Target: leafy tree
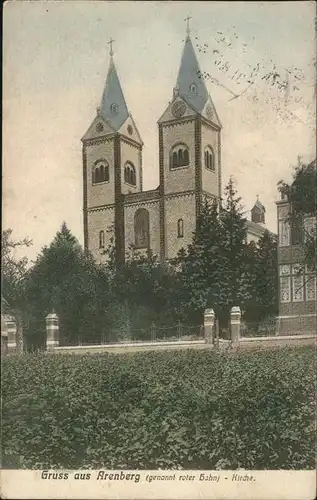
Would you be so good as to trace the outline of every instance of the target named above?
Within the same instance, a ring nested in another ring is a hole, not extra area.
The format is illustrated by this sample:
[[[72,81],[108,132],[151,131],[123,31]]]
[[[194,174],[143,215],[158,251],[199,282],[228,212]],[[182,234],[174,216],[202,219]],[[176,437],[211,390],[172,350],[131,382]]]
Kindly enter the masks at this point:
[[[290,204],[290,211],[289,220],[293,229],[292,234],[297,236],[297,241],[292,242],[302,244],[304,251],[305,263],[313,269],[316,269],[316,249],[317,245],[316,232],[316,187],[317,181],[316,160],[307,165],[303,164],[295,168],[293,177],[293,181],[289,184],[283,181],[278,182],[278,188],[282,195],[287,198]],[[306,224],[311,220],[311,224]]]
[[[178,276],[173,266],[166,263],[161,263],[157,256],[150,251],[145,252],[141,252],[131,247],[125,263],[115,265],[111,258],[107,265],[111,269],[112,275],[112,288],[116,297],[117,304],[122,304],[122,311],[124,316],[123,327],[126,331],[133,329],[141,335],[141,330],[145,330],[145,334],[148,335],[150,325],[153,321],[158,325],[169,325],[179,317],[179,305],[176,299],[177,291]],[[110,247],[107,251],[110,257],[113,254]]]
[[[23,324],[25,321],[28,313],[26,292],[25,285],[28,272],[28,259],[25,257],[20,258],[17,254],[20,248],[29,247],[33,242],[27,238],[20,240],[14,240],[12,237],[12,229],[2,231],[1,261],[2,269],[1,273],[2,285],[2,295],[4,308],[4,312],[14,317],[17,327],[17,346],[18,350],[23,350]]]
[[[110,316],[106,313],[111,299],[111,292],[107,275],[101,266],[97,266],[90,255],[86,255],[76,239],[64,223],[49,247],[44,247],[37,259],[28,279],[27,290],[33,313],[33,320],[29,326],[29,333],[37,330],[37,342],[44,342],[45,318],[47,314],[55,310],[59,317],[60,323],[61,343],[75,343],[79,340],[89,342],[100,341],[100,336],[109,334]]]

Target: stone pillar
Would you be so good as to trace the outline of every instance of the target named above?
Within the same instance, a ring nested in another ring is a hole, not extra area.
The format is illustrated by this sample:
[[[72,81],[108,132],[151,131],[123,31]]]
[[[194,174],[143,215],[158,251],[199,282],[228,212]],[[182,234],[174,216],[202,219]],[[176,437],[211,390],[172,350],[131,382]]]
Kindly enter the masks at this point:
[[[17,352],[17,346],[16,337],[17,329],[15,321],[12,319],[6,321],[7,339],[7,352],[10,353]]]
[[[46,318],[46,348],[47,350],[51,350],[58,346],[59,346],[59,322],[58,317],[55,312],[48,314]]]
[[[213,309],[206,309],[204,312],[204,324],[205,342],[208,344],[212,344],[214,340],[214,330],[215,314]]]
[[[233,306],[231,310],[230,316],[231,332],[231,341],[234,343],[238,343],[240,339],[241,319],[241,311],[239,306]]]

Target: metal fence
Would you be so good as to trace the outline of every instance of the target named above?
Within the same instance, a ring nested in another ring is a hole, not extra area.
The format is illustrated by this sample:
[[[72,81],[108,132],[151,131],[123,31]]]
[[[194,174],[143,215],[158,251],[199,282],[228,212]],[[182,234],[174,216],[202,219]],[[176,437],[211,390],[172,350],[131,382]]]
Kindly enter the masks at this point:
[[[121,329],[108,335],[107,334],[103,335],[99,338],[90,338],[82,339],[78,336],[77,345],[104,345],[125,343],[152,342],[162,342],[166,341],[175,342],[179,341],[204,340],[204,325],[187,325],[180,322],[176,324],[165,326],[159,326],[153,323],[146,328],[129,328]]]
[[[276,319],[270,319],[269,321],[261,322],[241,322],[241,326],[240,337],[268,337],[276,335]]]

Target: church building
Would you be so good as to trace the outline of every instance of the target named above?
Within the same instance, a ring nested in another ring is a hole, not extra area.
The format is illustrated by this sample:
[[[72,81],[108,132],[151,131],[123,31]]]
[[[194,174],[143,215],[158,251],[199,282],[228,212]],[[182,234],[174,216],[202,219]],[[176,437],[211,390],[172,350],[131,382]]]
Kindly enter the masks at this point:
[[[172,94],[172,99],[158,120],[159,155],[159,186],[152,190],[143,191],[142,158],[143,142],[136,124],[128,109],[116,69],[111,44],[109,68],[100,106],[92,123],[82,139],[83,149],[83,182],[84,240],[85,248],[91,251],[97,261],[102,262],[107,258],[103,252],[114,238],[117,261],[123,262],[131,246],[141,251],[149,249],[163,260],[174,259],[180,249],[190,244],[203,200],[220,200],[222,187],[221,168],[221,123],[214,104],[203,79],[188,28],[177,78]],[[258,199],[251,212],[252,220],[248,222],[248,239],[258,240],[265,231],[265,209]]]

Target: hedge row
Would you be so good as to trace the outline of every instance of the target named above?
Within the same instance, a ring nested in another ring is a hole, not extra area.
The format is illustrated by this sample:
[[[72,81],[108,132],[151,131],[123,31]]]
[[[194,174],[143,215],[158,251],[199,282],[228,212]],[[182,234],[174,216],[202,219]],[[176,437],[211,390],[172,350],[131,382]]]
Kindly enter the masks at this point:
[[[284,468],[299,469],[314,468],[314,426],[315,352],[312,347],[298,347],[235,353],[216,353],[208,350],[200,351],[149,352],[136,354],[64,355],[31,354],[7,357],[3,362],[2,375],[2,454],[4,467],[35,468],[51,468],[208,469],[273,469]]]

